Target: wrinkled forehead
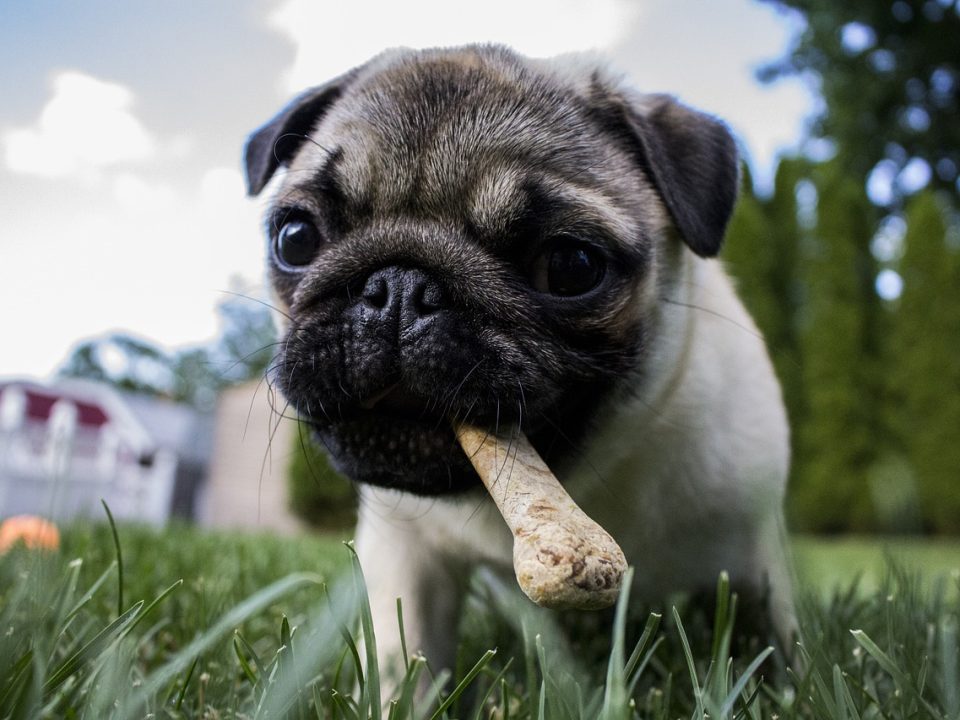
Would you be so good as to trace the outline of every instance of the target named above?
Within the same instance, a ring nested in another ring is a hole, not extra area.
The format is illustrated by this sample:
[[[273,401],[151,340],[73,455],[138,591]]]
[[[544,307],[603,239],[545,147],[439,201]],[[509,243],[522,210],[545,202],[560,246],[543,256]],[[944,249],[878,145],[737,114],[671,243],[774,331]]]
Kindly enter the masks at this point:
[[[419,204],[444,203],[461,196],[479,177],[504,166],[526,165],[561,173],[577,168],[594,153],[592,138],[583,132],[583,113],[573,93],[528,70],[476,59],[466,55],[401,63],[362,79],[349,89],[324,118],[294,164],[297,175],[333,171],[344,193],[354,201],[388,205],[406,204],[415,199]]]
[[[494,235],[528,208],[547,201],[573,204],[619,234],[634,234],[635,202],[652,195],[643,178],[625,163],[624,156],[591,118],[585,101],[573,88],[532,68],[467,55],[405,62],[381,70],[355,83],[324,117],[293,163],[285,181],[287,195],[327,190],[356,215],[404,214],[450,219],[451,213]]]

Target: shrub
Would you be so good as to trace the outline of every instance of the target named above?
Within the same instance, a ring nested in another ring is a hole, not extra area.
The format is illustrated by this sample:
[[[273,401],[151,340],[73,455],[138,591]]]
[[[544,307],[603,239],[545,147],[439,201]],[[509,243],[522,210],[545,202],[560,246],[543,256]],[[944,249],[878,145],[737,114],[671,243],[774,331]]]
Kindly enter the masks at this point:
[[[331,467],[326,453],[313,437],[308,427],[301,423],[295,436],[287,472],[290,494],[290,508],[297,516],[313,527],[329,529],[349,527],[356,521],[357,494],[352,483]]]

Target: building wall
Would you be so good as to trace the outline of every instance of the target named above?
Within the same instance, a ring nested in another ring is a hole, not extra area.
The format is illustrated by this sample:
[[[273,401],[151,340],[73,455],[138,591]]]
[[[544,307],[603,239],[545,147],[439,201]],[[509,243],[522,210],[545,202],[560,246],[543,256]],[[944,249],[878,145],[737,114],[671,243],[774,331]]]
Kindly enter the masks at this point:
[[[286,467],[292,450],[296,428],[294,421],[280,418],[271,408],[268,389],[259,381],[231,387],[222,393],[217,407],[213,451],[208,478],[198,510],[198,522],[207,527],[273,531],[292,535],[304,527],[288,509],[288,490],[286,480]]]

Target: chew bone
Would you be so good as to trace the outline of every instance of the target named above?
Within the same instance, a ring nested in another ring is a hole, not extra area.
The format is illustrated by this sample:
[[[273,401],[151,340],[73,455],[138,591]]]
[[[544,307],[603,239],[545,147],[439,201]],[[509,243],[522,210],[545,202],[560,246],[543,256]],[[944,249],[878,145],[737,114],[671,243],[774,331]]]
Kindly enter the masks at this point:
[[[623,552],[611,536],[576,505],[524,435],[518,431],[509,436],[496,435],[468,425],[460,425],[455,428],[458,439],[514,536],[513,558],[516,577],[521,588],[531,600],[540,606],[554,608],[596,609],[612,605],[617,599],[622,578],[627,566]]]

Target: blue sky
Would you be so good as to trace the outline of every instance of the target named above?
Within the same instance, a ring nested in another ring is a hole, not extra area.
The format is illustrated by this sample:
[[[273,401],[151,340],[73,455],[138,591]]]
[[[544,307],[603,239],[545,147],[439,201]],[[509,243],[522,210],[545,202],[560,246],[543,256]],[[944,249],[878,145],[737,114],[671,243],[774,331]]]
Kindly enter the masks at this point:
[[[669,92],[730,122],[761,181],[770,175],[777,152],[797,147],[814,100],[797,81],[763,88],[752,77],[756,66],[781,54],[797,28],[796,20],[749,0],[488,0],[483,3],[418,0],[399,2],[300,0],[211,0],[192,2],[73,0],[0,0],[0,59],[3,101],[0,111],[0,375],[45,376],[54,371],[78,339],[117,330],[132,332],[168,348],[205,341],[217,332],[215,306],[226,290],[242,287],[256,294],[262,276],[261,201],[244,198],[239,156],[246,135],[296,91],[334,76],[386,47],[446,45],[474,41],[505,42],[532,56],[596,49],[643,90]]]

